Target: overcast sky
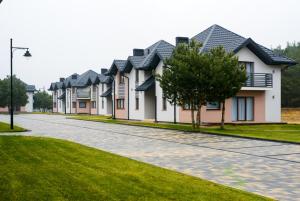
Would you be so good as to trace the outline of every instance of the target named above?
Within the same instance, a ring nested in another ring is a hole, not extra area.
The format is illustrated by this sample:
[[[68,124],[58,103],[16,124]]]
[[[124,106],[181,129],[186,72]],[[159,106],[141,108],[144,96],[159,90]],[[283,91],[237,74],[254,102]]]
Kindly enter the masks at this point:
[[[33,57],[28,60],[22,56],[24,52],[16,50],[14,58],[14,73],[28,84],[35,84],[37,88],[48,88],[51,82],[57,81],[60,77],[64,77],[76,72],[80,74],[90,69],[100,72],[100,68],[109,68],[114,59],[125,59],[132,54],[132,48],[145,48],[158,40],[163,39],[173,44],[176,36],[186,36],[191,37],[214,24],[218,24],[245,37],[250,37],[259,43],[269,48],[280,45],[285,46],[287,41],[300,41],[300,17],[299,12],[300,0],[253,0],[249,1],[233,0],[222,1],[218,0],[114,0],[105,1],[91,0],[3,0],[0,6],[0,78],[5,77],[9,72],[9,39],[13,37],[15,46],[22,46],[29,47]]]

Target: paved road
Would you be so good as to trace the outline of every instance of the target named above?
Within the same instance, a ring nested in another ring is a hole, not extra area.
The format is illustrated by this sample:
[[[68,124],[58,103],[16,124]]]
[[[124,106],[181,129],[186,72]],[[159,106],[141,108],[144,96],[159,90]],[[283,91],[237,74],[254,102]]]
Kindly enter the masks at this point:
[[[159,129],[101,123],[83,121],[67,119],[63,116],[57,115],[34,115],[26,114],[22,115],[17,115],[15,119],[16,123],[33,131],[25,133],[18,133],[24,135],[44,136],[70,140],[79,143],[111,152],[156,165],[182,172],[223,184],[275,198],[281,200],[300,200],[300,146],[288,144],[255,140],[200,134],[196,134]],[[4,115],[0,115],[0,121],[8,121],[9,117]]]

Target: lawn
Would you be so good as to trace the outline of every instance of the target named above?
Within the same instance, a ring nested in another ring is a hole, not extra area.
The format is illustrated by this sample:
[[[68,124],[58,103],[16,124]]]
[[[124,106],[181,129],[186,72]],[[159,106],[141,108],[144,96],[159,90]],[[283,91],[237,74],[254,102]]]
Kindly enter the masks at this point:
[[[25,131],[25,129],[14,125],[14,129],[12,131],[10,128],[10,124],[4,123],[5,122],[0,122],[0,133],[3,132],[20,132]]]
[[[278,141],[293,142],[300,143],[300,124],[275,124],[253,125],[226,125],[224,130],[222,130],[217,126],[207,126],[200,129],[193,129],[190,124],[181,124],[161,123],[157,123],[137,121],[117,120],[112,119],[109,117],[103,116],[81,115],[69,117],[73,119],[92,121],[96,121],[101,122],[122,124],[131,125],[152,127],[168,129],[173,129],[182,131],[195,132],[201,132],[213,134],[217,134],[235,136],[243,137],[264,139]]]
[[[133,160],[123,157],[70,142],[61,140],[45,138],[14,136],[0,136],[0,200],[21,200],[25,201],[38,200],[127,200],[182,200],[190,201],[195,200],[220,200],[224,201],[245,200],[269,200],[268,198],[221,185],[197,178]]]

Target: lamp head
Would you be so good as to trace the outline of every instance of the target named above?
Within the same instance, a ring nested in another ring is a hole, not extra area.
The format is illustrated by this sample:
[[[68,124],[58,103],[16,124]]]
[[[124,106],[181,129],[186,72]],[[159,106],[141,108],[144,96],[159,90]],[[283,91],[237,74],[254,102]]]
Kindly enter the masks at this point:
[[[32,56],[29,51],[28,49],[23,56],[26,57],[31,57]]]

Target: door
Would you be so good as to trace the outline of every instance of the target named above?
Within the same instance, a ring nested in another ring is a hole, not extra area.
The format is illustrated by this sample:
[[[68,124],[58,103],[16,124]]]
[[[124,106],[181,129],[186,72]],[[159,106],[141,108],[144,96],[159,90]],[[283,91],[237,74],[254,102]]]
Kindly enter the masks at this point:
[[[254,97],[234,97],[232,103],[232,121],[253,121],[254,119]]]

